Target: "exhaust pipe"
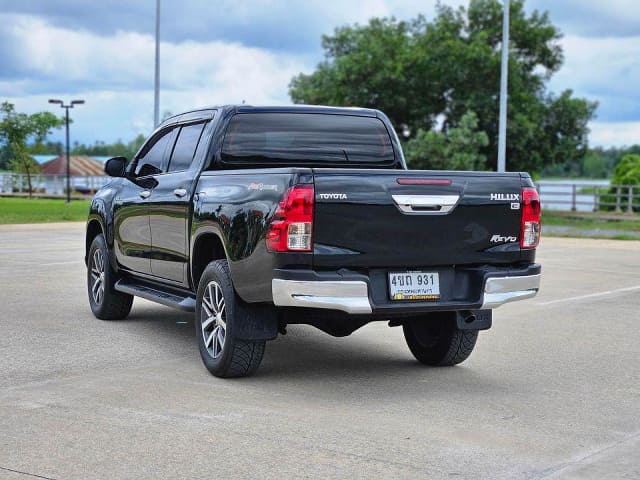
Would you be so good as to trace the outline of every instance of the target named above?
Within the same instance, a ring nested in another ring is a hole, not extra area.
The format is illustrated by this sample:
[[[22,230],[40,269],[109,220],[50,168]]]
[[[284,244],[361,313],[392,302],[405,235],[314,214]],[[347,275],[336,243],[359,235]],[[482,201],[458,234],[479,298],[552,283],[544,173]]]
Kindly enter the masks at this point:
[[[461,311],[460,314],[461,315],[463,320],[466,324],[470,324],[475,323],[477,319],[476,315],[472,312],[467,310],[468,311]]]
[[[475,311],[466,310],[456,311],[456,322],[458,330],[485,330],[490,328],[492,324],[492,310],[473,310]]]

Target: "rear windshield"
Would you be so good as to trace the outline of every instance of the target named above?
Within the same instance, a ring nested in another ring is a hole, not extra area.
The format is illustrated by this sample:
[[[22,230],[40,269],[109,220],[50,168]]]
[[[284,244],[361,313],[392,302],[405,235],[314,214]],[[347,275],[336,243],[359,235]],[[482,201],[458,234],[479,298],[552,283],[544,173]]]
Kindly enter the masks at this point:
[[[384,124],[378,118],[359,116],[309,113],[238,113],[232,118],[225,134],[222,151],[222,163],[278,164],[315,163],[338,164],[364,164],[372,166],[376,164],[390,164],[394,162],[394,154],[390,137]]]

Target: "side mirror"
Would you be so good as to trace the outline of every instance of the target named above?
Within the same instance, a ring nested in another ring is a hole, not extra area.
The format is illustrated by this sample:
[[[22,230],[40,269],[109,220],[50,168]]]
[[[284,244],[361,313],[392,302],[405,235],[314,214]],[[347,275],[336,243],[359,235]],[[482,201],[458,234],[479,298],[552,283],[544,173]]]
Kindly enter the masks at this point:
[[[119,156],[111,158],[105,163],[104,170],[106,174],[112,177],[125,177],[125,169],[127,161],[126,157]]]

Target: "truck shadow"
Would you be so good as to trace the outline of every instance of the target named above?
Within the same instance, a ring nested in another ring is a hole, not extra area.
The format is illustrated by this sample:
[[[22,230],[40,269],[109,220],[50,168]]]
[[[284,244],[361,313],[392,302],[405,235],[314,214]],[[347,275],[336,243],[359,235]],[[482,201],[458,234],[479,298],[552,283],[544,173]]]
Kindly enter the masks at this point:
[[[290,388],[293,381],[301,391],[312,384],[321,385],[328,391],[340,391],[364,394],[368,399],[383,398],[410,393],[428,393],[431,398],[438,391],[462,395],[506,390],[510,387],[487,373],[486,369],[473,368],[473,358],[464,364],[454,367],[431,367],[423,365],[416,361],[406,346],[401,334],[391,344],[378,341],[367,328],[346,338],[333,338],[308,326],[295,326],[291,333],[267,344],[267,350],[259,371],[247,380],[257,383],[266,382],[281,382]]]
[[[414,359],[405,344],[400,331],[382,329],[378,326],[366,326],[349,337],[334,338],[312,327],[303,325],[288,326],[288,334],[267,343],[265,355],[261,366],[254,376],[233,381],[255,388],[280,386],[289,390],[306,391],[317,391],[320,385],[329,396],[341,392],[383,398],[410,393],[428,393],[430,399],[440,391],[443,395],[457,394],[461,395],[493,393],[521,387],[514,385],[507,385],[503,379],[495,378],[487,368],[475,361],[473,356],[464,364],[454,367],[430,367],[422,365]],[[123,323],[129,332],[145,338],[145,342],[157,342],[159,348],[178,356],[187,356],[195,363],[200,363],[192,315],[154,306],[143,310],[135,310]],[[211,382],[228,381],[210,377]],[[209,376],[203,368],[202,375]]]

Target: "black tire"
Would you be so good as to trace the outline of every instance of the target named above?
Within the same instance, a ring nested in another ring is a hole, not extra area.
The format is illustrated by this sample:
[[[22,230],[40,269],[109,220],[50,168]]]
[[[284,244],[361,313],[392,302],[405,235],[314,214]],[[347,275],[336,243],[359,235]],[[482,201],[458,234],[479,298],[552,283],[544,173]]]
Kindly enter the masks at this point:
[[[265,348],[265,341],[251,341],[238,339],[235,333],[237,322],[246,320],[251,314],[246,306],[237,295],[233,287],[227,260],[215,260],[208,265],[200,278],[197,295],[195,322],[196,332],[200,354],[205,367],[215,376],[224,378],[249,376],[256,371],[262,360]],[[222,306],[216,307],[216,298],[222,297]],[[217,307],[221,312],[216,311]]]
[[[94,239],[90,247],[87,262],[87,287],[90,307],[95,317],[104,320],[120,320],[126,318],[131,311],[133,300],[133,296],[115,290],[114,285],[118,279],[116,274],[110,267],[108,249],[103,234],[99,234]],[[101,265],[99,259],[103,259]]]
[[[478,330],[458,330],[453,317],[440,314],[438,318],[433,318],[412,321],[403,325],[404,334],[408,347],[416,359],[425,365],[436,366],[453,366],[466,360],[473,351],[478,335]]]

